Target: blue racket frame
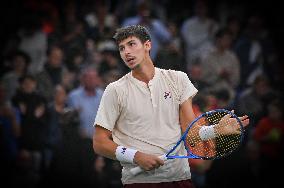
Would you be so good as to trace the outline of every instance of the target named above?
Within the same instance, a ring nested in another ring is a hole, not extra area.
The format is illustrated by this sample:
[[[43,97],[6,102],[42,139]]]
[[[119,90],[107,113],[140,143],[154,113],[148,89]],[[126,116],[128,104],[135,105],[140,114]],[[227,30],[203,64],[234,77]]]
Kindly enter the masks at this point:
[[[241,131],[240,143],[238,147],[236,149],[240,146],[243,141],[244,134],[243,136],[244,129],[240,119],[233,113],[231,111],[224,109],[215,109],[210,111],[209,111],[202,114],[195,119],[189,124],[186,130],[180,139],[172,149],[166,154],[166,158],[168,159],[183,158],[202,159],[210,160],[215,159],[222,158],[220,157],[203,157],[193,154],[190,150],[185,143],[185,147],[187,151],[188,155],[184,156],[174,155],[170,155],[179,145],[183,140],[185,142],[186,137],[190,129],[194,124],[196,122],[200,119],[213,113],[224,112],[231,115],[231,117],[235,117],[240,125]],[[233,150],[221,157],[224,157],[232,153],[235,150]]]

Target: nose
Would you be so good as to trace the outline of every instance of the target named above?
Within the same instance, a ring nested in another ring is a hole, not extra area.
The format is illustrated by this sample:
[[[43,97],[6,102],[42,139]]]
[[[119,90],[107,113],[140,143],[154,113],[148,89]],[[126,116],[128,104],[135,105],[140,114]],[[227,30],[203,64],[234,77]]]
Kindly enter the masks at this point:
[[[127,46],[126,48],[125,46],[124,53],[125,56],[130,54],[130,50]]]

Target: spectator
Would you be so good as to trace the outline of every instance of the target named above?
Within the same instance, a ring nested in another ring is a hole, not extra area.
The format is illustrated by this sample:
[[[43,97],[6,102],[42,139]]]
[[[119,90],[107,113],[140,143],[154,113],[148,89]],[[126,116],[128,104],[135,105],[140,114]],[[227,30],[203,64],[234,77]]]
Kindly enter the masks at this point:
[[[280,174],[276,172],[276,168],[283,168],[284,146],[284,131],[283,108],[283,101],[280,99],[273,99],[268,105],[268,114],[260,119],[255,128],[253,134],[253,138],[259,146],[260,158],[261,162],[260,169],[260,177],[263,181],[264,185],[267,186],[271,184],[271,180],[274,180],[272,185],[279,185],[281,182],[281,178]]]
[[[1,79],[4,85],[6,93],[6,100],[10,101],[13,95],[14,97],[15,93],[19,86],[19,78],[23,76],[23,75],[27,73],[28,68],[30,61],[30,57],[25,52],[21,51],[15,51],[11,56],[11,58],[12,70],[3,75],[2,79]]]
[[[240,76],[240,64],[238,59],[234,52],[230,50],[232,41],[232,35],[227,29],[222,29],[217,32],[214,46],[211,52],[209,52],[207,56],[202,60],[203,80],[208,83],[212,87],[220,85],[220,82],[225,82],[226,85],[232,89],[236,89],[239,84]]]
[[[86,23],[87,29],[88,37],[98,42],[98,41],[103,40],[107,38],[111,38],[112,35],[118,25],[117,19],[111,12],[110,14],[109,6],[106,2],[102,1],[100,1],[88,6],[90,10],[84,17]]]
[[[17,89],[16,95],[12,98],[13,106],[17,108],[20,112],[21,120],[21,125],[19,141],[19,158],[17,162],[19,168],[17,173],[19,173],[17,178],[20,178],[16,182],[20,184],[25,184],[28,186],[33,186],[37,184],[41,179],[44,165],[44,160],[45,156],[44,153],[46,148],[49,125],[48,124],[47,103],[43,96],[39,95],[36,91],[36,79],[30,75],[26,75],[20,78],[20,87],[18,91]]]
[[[192,62],[193,62],[203,54],[205,54],[210,50],[214,36],[219,27],[216,21],[209,17],[208,12],[208,5],[206,1],[202,0],[199,0],[195,2],[194,8],[194,16],[184,20],[182,23],[181,28],[181,35],[184,40],[185,51],[187,64],[189,66],[191,66]]]
[[[85,67],[81,73],[81,85],[77,88],[71,90],[68,96],[68,104],[70,108],[76,109],[79,113],[79,121],[80,119],[79,128],[79,136],[82,141],[82,146],[81,144],[82,151],[81,155],[84,156],[84,160],[82,160],[82,167],[81,165],[82,174],[87,184],[91,184],[94,180],[93,176],[94,172],[95,155],[92,149],[92,139],[94,130],[93,123],[95,118],[94,114],[97,112],[103,92],[103,90],[99,86],[101,82],[100,78],[96,69],[92,67]]]
[[[68,71],[65,67],[63,61],[64,54],[61,48],[57,46],[53,46],[48,52],[48,58],[43,70],[35,76],[38,82],[38,90],[49,102],[53,99],[54,91],[56,85],[61,84],[68,88],[72,87],[72,78],[69,79],[68,77],[70,73]]]
[[[274,91],[271,87],[269,81],[267,77],[263,75],[259,75],[254,81],[252,87],[249,88],[242,92],[237,100],[236,104],[236,108],[239,114],[247,114],[251,117],[250,122],[253,126],[251,126],[251,127],[255,126],[256,122],[258,122],[260,118],[264,116],[266,112],[265,108],[271,100],[278,96],[278,92]]]
[[[155,61],[158,52],[161,47],[171,41],[171,35],[170,33],[164,24],[161,20],[157,18],[153,18],[152,13],[149,2],[145,1],[143,1],[137,5],[137,15],[132,17],[125,18],[122,23],[121,25],[124,26],[135,25],[139,24],[145,26],[149,31],[151,36],[152,44],[151,52],[151,56]]]
[[[25,52],[30,56],[31,60],[28,71],[31,74],[35,74],[43,70],[44,62],[46,61],[47,41],[47,36],[41,29],[41,24],[42,24],[39,16],[40,15],[35,12],[30,13],[32,14],[28,14],[28,13],[23,16],[24,20],[21,22],[25,24],[24,25],[20,30],[18,34],[21,40],[20,39],[19,49]]]
[[[81,75],[81,85],[77,88],[76,88],[71,91],[70,92],[68,96],[68,104],[69,106],[78,110],[80,115],[80,134],[82,138],[87,138],[91,140],[93,135],[93,127],[92,125],[95,117],[94,114],[97,111],[99,104],[103,91],[99,86],[101,81],[99,76],[97,70],[91,67],[86,67],[82,70]]]

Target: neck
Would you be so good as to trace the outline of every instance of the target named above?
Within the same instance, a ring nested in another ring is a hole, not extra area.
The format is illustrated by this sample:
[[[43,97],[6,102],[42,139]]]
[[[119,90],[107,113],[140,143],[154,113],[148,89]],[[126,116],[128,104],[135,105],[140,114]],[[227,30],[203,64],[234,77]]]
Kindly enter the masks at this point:
[[[65,106],[65,104],[60,102],[56,102],[55,104],[55,108],[57,112],[62,112]]]
[[[155,74],[155,68],[152,61],[150,60],[149,60],[147,61],[146,62],[142,64],[134,70],[132,70],[132,76],[141,81],[146,83],[147,85],[151,79],[152,80]]]
[[[84,89],[87,96],[95,96],[96,94],[96,92],[94,88],[87,88],[85,87]]]

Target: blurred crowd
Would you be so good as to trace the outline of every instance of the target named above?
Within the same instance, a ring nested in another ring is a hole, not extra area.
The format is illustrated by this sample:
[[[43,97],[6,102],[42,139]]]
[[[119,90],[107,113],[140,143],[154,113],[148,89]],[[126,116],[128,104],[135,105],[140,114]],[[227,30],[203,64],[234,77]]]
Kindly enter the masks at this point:
[[[47,187],[59,185],[79,185],[85,187],[103,187],[116,188],[121,187],[120,176],[121,167],[119,163],[95,154],[92,148],[93,123],[105,86],[130,72],[120,58],[119,53],[112,37],[118,27],[135,24],[145,25],[149,30],[152,40],[151,56],[156,67],[184,71],[199,91],[193,102],[195,115],[216,108],[234,109],[238,115],[250,115],[250,126],[246,130],[244,143],[237,152],[226,158],[214,161],[190,160],[193,180],[197,188],[251,186],[265,187],[281,183],[280,175],[275,169],[283,170],[284,132],[283,109],[283,65],[279,48],[268,21],[261,11],[253,11],[245,2],[231,1],[220,1],[214,2],[202,0],[183,2],[167,0],[95,0],[35,0],[17,1],[13,0],[11,4],[13,8],[5,11],[14,23],[5,22],[5,31],[10,31],[2,36],[0,83],[0,156],[1,186],[12,187],[24,185],[28,187]]]

